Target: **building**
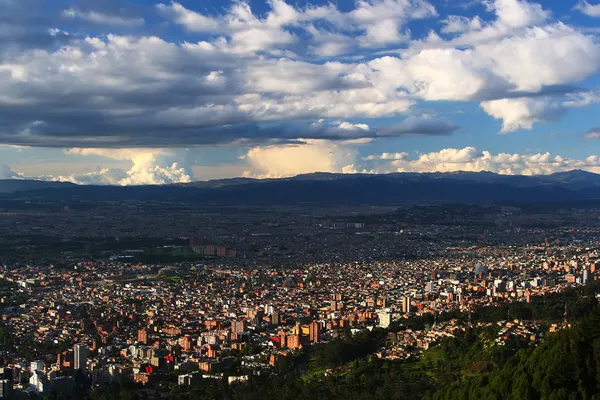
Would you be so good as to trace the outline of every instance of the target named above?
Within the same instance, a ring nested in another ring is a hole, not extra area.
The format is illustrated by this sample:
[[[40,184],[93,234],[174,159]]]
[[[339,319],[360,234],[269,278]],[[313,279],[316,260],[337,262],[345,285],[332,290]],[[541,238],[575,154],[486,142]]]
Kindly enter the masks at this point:
[[[411,301],[409,296],[404,296],[402,299],[402,312],[405,314],[409,314],[410,312],[411,305]]]
[[[279,312],[275,311],[271,314],[270,319],[270,321],[272,325],[279,325],[280,323],[280,317]]]
[[[138,342],[140,342],[144,344],[147,344],[148,342],[148,331],[145,329],[141,329],[139,330],[138,331]]]
[[[76,344],[74,347],[74,370],[86,370],[87,366],[87,361],[89,353],[89,350],[87,346],[82,344]]]
[[[331,311],[337,311],[338,309],[338,302],[335,300],[331,300],[330,303],[330,307]]]
[[[43,372],[45,367],[44,362],[40,360],[35,360],[37,361],[32,361],[30,364],[30,372],[33,374],[37,371]]]
[[[109,366],[98,366],[95,368],[93,368],[92,373],[92,383],[95,384],[104,384],[109,383],[112,381],[112,377],[111,373],[110,368]]]
[[[47,395],[50,391],[50,383],[45,374],[41,370],[36,370],[31,376],[29,382],[29,386],[31,390],[36,394],[42,396]]]
[[[321,328],[318,322],[314,321],[309,324],[309,338],[311,342],[316,343],[320,342],[321,338]]]
[[[435,288],[434,282],[433,281],[429,281],[425,286],[425,292],[428,293],[434,292]]]
[[[52,393],[56,395],[58,399],[59,398],[64,399],[68,399],[72,398],[72,394],[74,393],[75,387],[75,381],[73,377],[62,376],[56,378],[51,381],[51,387]]]
[[[178,385],[181,386],[188,386],[192,384],[196,380],[200,379],[200,375],[197,373],[188,373],[190,374],[179,375],[178,378]]]
[[[287,335],[286,341],[287,347],[291,349],[297,349],[301,347],[301,336],[302,335],[298,334]]]
[[[12,368],[8,368],[0,368],[0,399],[8,399],[12,398],[13,391],[14,377],[14,372]]]
[[[6,379],[1,379],[0,382],[0,399],[5,400],[3,399],[8,399],[12,398],[12,393],[13,385],[12,380]]]
[[[232,324],[231,329],[232,333],[241,333],[246,332],[247,328],[247,324],[245,320],[235,320],[237,321],[233,321]]]
[[[379,327],[386,329],[390,326],[392,318],[392,314],[387,311],[383,311],[378,313],[379,319]]]

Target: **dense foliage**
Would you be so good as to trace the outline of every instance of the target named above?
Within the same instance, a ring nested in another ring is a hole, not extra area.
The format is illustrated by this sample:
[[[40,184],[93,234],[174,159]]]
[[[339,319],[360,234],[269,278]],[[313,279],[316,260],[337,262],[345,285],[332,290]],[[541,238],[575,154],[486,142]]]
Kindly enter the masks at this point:
[[[430,398],[435,400],[468,399],[578,399],[600,399],[600,314],[597,310],[593,315],[578,322],[574,328],[563,330],[551,336],[541,345],[534,349],[521,350],[501,367],[489,373],[468,375],[446,387],[442,388]]]

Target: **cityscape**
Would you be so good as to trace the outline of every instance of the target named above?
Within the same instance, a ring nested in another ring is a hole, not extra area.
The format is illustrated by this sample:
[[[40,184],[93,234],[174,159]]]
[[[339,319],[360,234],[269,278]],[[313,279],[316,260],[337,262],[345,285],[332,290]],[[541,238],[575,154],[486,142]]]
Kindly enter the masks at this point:
[[[494,346],[505,346],[516,341],[534,348],[549,334],[571,325],[566,304],[552,319],[535,301],[570,289],[591,286],[600,275],[600,209],[588,206],[477,206],[443,205],[388,207],[322,207],[302,206],[273,208],[233,207],[218,213],[212,206],[134,203],[119,211],[110,203],[87,204],[85,211],[74,201],[65,206],[33,199],[26,210],[9,209],[13,203],[5,202],[2,221],[1,282],[2,392],[5,398],[80,398],[119,387],[138,397],[169,398],[175,389],[184,390],[208,379],[224,383],[233,388],[243,386],[256,377],[276,376],[283,363],[291,363],[310,377],[325,376],[333,378],[350,372],[353,362],[317,367],[302,357],[315,349],[369,333],[382,335],[373,347],[365,345],[359,359],[374,357],[384,362],[412,362],[447,339],[458,337],[467,331],[492,329]],[[528,315],[511,305],[534,306]],[[488,320],[485,316],[495,312],[500,314]]]
[[[600,0],[0,0],[0,400],[600,400]]]

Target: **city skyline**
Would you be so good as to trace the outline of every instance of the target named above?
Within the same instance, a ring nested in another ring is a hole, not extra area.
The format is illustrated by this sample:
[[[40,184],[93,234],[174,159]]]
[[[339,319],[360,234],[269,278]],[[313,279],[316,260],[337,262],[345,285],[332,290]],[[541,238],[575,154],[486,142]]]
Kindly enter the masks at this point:
[[[101,2],[63,0],[47,4],[39,0],[0,1],[0,89],[0,178],[59,180],[87,184],[159,184],[242,176],[261,178],[290,176],[309,172],[371,173],[404,172],[490,171],[505,174],[544,174],[575,169],[600,173],[600,158],[596,149],[600,134],[598,110],[600,54],[597,26],[600,8],[596,1],[563,1],[486,0],[467,2],[448,0],[399,0],[286,2],[282,0],[240,2],[123,0]]]

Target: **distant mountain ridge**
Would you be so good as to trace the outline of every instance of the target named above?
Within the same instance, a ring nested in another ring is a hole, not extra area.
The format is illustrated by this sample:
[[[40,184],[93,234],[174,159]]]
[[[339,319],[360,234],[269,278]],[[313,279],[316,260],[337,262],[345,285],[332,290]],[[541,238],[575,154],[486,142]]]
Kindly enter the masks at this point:
[[[78,185],[68,182],[57,182],[34,180],[12,179],[0,179],[0,193],[10,193],[20,191],[25,191],[39,189],[56,188],[60,188],[73,187]]]
[[[36,198],[52,200],[73,199],[91,201],[109,200],[113,201],[128,200],[177,201],[216,205],[330,204],[352,204],[391,205],[405,203],[441,203],[554,202],[595,199],[600,199],[600,175],[579,170],[548,175],[532,176],[501,175],[489,172],[407,173],[377,174],[346,174],[322,173],[306,174],[288,178],[262,180],[247,178],[237,178],[180,184],[153,186],[86,186],[52,182],[28,181],[0,181],[0,192],[6,198]]]
[[[358,178],[383,177],[387,180],[406,183],[411,182],[421,182],[433,180],[446,180],[468,181],[482,183],[504,183],[513,186],[526,186],[555,185],[572,189],[593,186],[600,186],[600,174],[579,170],[574,170],[565,172],[559,172],[548,175],[503,175],[487,171],[476,172],[464,171],[426,173],[408,172],[381,174],[359,174],[325,173],[321,172],[306,174],[285,178],[257,179],[249,178],[239,178],[215,180],[180,184],[175,185],[180,186],[208,187],[212,188],[242,184],[261,183],[279,181],[319,181],[354,180]]]

